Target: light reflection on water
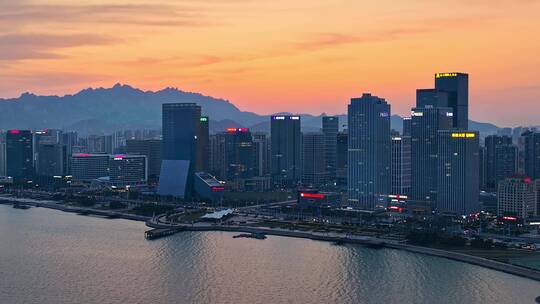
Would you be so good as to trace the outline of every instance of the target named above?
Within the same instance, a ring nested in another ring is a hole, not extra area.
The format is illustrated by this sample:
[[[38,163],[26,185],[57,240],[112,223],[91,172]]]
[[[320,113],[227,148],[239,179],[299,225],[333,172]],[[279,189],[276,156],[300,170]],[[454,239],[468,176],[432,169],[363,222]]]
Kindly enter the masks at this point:
[[[115,220],[87,217],[39,208],[20,210],[1,205],[0,210],[0,303],[243,303],[497,303],[534,303],[534,298],[540,294],[540,283],[487,269],[454,261],[388,249],[373,250],[354,245],[338,246],[323,242],[270,236],[266,240],[244,239],[232,239],[232,233],[218,232],[187,232],[154,241],[147,241],[143,238],[144,224],[125,220]]]

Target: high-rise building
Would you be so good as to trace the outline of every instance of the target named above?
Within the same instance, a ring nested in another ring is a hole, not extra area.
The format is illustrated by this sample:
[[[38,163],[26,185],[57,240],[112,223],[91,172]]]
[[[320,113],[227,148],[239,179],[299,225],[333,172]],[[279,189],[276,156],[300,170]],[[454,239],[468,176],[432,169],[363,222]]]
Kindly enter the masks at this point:
[[[269,158],[269,148],[268,139],[266,133],[253,133],[253,143],[255,159],[254,160],[254,172],[255,176],[264,176],[269,174],[268,166]]]
[[[339,129],[339,116],[322,116],[322,131],[324,135],[324,163],[326,170],[327,183],[331,184],[335,183],[336,173],[336,162],[337,136]]]
[[[230,128],[224,133],[225,139],[225,159],[227,171],[226,177],[228,181],[235,180],[239,178],[249,178],[254,176],[255,156],[252,135],[248,128]]]
[[[497,201],[497,214],[500,216],[510,216],[524,218],[532,217],[537,215],[537,190],[535,185],[530,178],[507,178],[498,182]]]
[[[210,146],[209,139],[209,118],[206,116],[201,116],[199,120],[199,128],[197,136],[197,147],[196,166],[195,170],[198,172],[207,172],[209,169]]]
[[[144,155],[147,157],[148,167],[148,173],[149,177],[155,178],[159,176],[160,172],[162,157],[162,141],[158,139],[147,139],[143,140],[135,139],[126,139],[126,145],[125,150],[126,154],[135,155]]]
[[[479,211],[479,133],[467,131],[439,131],[438,147],[438,155],[437,162],[438,166],[437,175],[438,175],[436,208],[438,212],[449,212],[461,215],[469,214],[473,212]]]
[[[271,173],[275,184],[281,186],[294,186],[301,180],[301,154],[302,150],[301,121],[300,116],[278,115],[271,117]]]
[[[448,93],[448,106],[452,108],[453,116],[453,126],[455,129],[468,130],[468,74],[462,73],[435,73],[435,89],[439,91],[443,91]]]
[[[27,130],[8,130],[6,136],[6,176],[12,177],[15,182],[23,182],[31,180],[34,174],[33,159],[33,137],[31,131]]]
[[[512,144],[512,138],[508,136],[504,136],[490,135],[485,138],[486,158],[485,157],[486,169],[486,188],[490,190],[496,190],[499,182],[500,181],[506,178],[513,177],[517,172],[517,160],[518,154],[517,147]]]
[[[479,149],[479,186],[481,190],[487,190],[487,171],[486,166],[487,168],[486,159],[486,147],[484,146],[480,146]]]
[[[336,178],[337,186],[342,187],[347,187],[347,173],[348,151],[348,135],[347,130],[342,131],[344,132],[339,132],[337,136],[337,141],[336,164]]]
[[[436,89],[416,89],[416,108],[445,108],[449,107],[449,93],[447,92]]]
[[[364,94],[359,98],[352,98],[348,108],[348,202],[350,206],[365,209],[373,209],[384,204],[385,198],[391,192],[391,176],[390,167],[391,163],[390,106],[384,99],[368,94]]]
[[[411,189],[411,140],[410,136],[402,136],[398,137],[392,137],[391,166],[391,194],[408,196]]]
[[[222,180],[226,179],[227,172],[226,153],[226,137],[224,133],[219,133],[210,136],[210,172],[218,178]]]
[[[411,115],[411,170],[412,174],[411,187],[411,195],[413,199],[421,201],[433,203],[436,199],[437,183],[438,131],[443,130],[448,130],[452,128],[452,108],[413,108]]]
[[[403,124],[402,128],[403,130],[402,135],[405,136],[411,136],[412,120],[412,118],[410,117],[403,117],[403,121],[402,124]]]
[[[327,179],[328,167],[326,166],[325,157],[327,134],[321,133],[307,133],[303,135],[303,171],[302,183],[307,186],[318,187],[324,184]],[[337,133],[336,138],[337,140]]]
[[[527,131],[522,136],[524,140],[523,155],[524,153],[524,171],[527,176],[533,179],[540,179],[540,133],[537,132]]]
[[[0,130],[0,176],[6,176],[6,133]]]
[[[193,184],[193,175],[196,167],[197,141],[200,130],[201,107],[194,103],[170,103],[162,105],[162,130],[163,134],[162,149],[162,161],[158,191],[159,195],[169,195],[182,198],[190,196]]]
[[[63,143],[63,134],[61,130],[49,130],[38,131],[34,132],[34,137],[33,141],[34,147],[34,158],[35,172],[36,176],[45,177],[61,176],[65,175],[65,171],[67,159],[66,149]]]

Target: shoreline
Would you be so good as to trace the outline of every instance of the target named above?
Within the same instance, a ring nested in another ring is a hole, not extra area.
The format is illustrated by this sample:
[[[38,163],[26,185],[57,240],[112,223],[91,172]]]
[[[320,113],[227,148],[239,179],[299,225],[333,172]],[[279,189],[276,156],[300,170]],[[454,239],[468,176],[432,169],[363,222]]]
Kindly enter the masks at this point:
[[[260,233],[277,236],[308,239],[316,241],[333,242],[339,242],[379,247],[406,251],[418,254],[433,256],[470,264],[530,279],[535,281],[540,282],[540,271],[515,265],[457,252],[420,246],[416,246],[383,239],[365,236],[360,236],[348,237],[347,235],[329,234],[310,232],[251,226],[233,226],[205,224],[203,225],[181,225],[173,226],[161,224],[153,222],[151,217],[141,216],[112,211],[91,209],[79,207],[69,207],[57,204],[53,201],[47,201],[27,199],[22,199],[0,196],[0,204],[12,204],[15,202],[19,202],[36,207],[42,207],[70,213],[84,213],[84,215],[95,215],[112,218],[117,218],[145,222],[146,226],[151,228],[172,229],[177,229],[183,231],[218,231],[229,232]]]

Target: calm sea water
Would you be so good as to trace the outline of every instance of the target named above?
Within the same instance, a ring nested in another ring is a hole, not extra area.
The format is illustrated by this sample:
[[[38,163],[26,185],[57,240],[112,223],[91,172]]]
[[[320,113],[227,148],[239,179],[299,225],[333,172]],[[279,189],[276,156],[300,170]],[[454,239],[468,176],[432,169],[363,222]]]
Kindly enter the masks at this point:
[[[75,303],[460,303],[534,303],[534,298],[540,295],[540,283],[487,269],[444,259],[387,249],[375,250],[352,245],[338,246],[323,242],[270,236],[267,240],[233,239],[231,233],[215,232],[188,232],[153,241],[144,240],[143,233],[146,228],[143,223],[87,217],[39,208],[24,210],[14,209],[10,206],[0,205],[0,303],[44,303],[48,304]]]

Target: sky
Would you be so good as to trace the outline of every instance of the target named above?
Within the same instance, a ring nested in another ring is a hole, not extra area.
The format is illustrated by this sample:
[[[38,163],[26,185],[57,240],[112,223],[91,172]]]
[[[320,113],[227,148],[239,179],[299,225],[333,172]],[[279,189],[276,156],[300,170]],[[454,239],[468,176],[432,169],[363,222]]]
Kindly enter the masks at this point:
[[[119,82],[147,90],[173,87],[229,100],[242,110],[266,114],[277,112],[344,114],[350,99],[367,91],[391,102],[393,114],[407,115],[414,104],[416,88],[433,88],[434,72],[465,72],[470,74],[470,117],[475,120],[490,122],[503,126],[540,124],[540,0],[426,0],[406,1],[384,0],[373,1],[353,0],[163,0],[131,1],[0,0],[0,97],[16,97],[25,92],[49,95],[71,94],[88,87],[109,87]]]

